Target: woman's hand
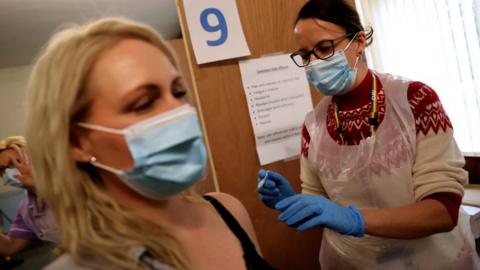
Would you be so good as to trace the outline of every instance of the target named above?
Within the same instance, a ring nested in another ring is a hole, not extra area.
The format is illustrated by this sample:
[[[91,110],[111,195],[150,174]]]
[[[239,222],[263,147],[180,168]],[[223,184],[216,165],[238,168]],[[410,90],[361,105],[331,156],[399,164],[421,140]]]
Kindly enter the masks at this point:
[[[287,179],[281,175],[273,171],[266,171],[262,169],[258,171],[258,190],[260,199],[266,206],[270,208],[275,209],[275,204],[284,199],[294,195],[295,193]]]
[[[319,226],[328,228],[336,231],[342,234],[360,237],[364,235],[365,227],[365,223],[363,215],[355,208],[351,206],[347,207],[343,207],[332,201],[322,196],[299,194],[290,197],[277,203],[275,208],[283,212],[278,219],[283,222],[285,222],[290,226],[297,227],[299,231],[304,231],[311,228]]]
[[[26,247],[29,242],[29,240],[17,238],[12,238],[6,235],[0,234],[0,255],[3,256],[10,256],[20,251]]]
[[[21,174],[14,175],[14,177],[21,181],[24,185],[27,188],[34,191],[35,189],[33,180],[32,175],[31,165],[28,156],[23,148],[19,147],[13,144],[11,148],[15,151],[17,157],[13,157],[12,156],[11,161],[14,167],[17,168],[20,173]]]

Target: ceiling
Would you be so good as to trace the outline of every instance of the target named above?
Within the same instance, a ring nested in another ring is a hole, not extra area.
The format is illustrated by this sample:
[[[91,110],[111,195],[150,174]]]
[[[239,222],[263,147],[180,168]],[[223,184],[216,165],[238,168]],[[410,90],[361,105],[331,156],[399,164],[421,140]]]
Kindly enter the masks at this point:
[[[0,69],[31,64],[35,56],[51,35],[63,25],[70,23],[80,23],[107,16],[122,16],[149,24],[156,29],[167,39],[180,37],[181,33],[176,8],[175,0],[0,0]]]

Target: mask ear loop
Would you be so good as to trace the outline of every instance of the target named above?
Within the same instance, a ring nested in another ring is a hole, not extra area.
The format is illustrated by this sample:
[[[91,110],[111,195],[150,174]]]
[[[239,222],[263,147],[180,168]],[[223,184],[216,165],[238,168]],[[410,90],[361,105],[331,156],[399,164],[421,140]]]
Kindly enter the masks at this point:
[[[357,55],[354,65],[353,69],[354,68],[355,69],[358,63],[361,56],[360,54],[358,55]]]
[[[360,32],[357,32],[350,41],[344,49],[344,51],[348,50],[349,47],[352,43],[357,37],[359,33]]]
[[[125,135],[126,132],[123,130],[105,127],[87,123],[79,122],[77,122],[76,125],[80,127],[92,130],[98,131],[115,134],[121,135]]]
[[[89,163],[93,165],[93,166],[107,171],[117,175],[121,175],[126,174],[121,170],[117,169],[103,164],[98,162],[95,156],[92,156],[89,161]]]
[[[347,50],[352,43],[356,38],[360,32],[357,32],[347,45],[344,50],[345,51]],[[356,58],[355,63],[353,67],[355,69],[358,63],[359,59],[361,55],[362,54],[358,54]]]

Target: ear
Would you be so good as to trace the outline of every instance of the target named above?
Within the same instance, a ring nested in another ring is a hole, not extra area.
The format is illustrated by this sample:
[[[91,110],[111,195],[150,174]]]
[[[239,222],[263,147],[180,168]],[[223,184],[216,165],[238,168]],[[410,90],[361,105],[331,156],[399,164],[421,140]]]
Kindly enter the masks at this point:
[[[74,146],[71,146],[70,149],[70,154],[73,159],[77,162],[81,162],[84,163],[89,162],[92,156],[92,155],[89,154],[82,149],[78,147]]]
[[[357,36],[357,55],[361,55],[363,54],[366,47],[366,38],[365,31],[360,31]]]
[[[75,127],[71,129],[72,133],[70,137],[70,143],[69,147],[71,157],[77,162],[83,162],[81,163],[89,162],[92,156],[91,151],[91,145],[87,137],[85,132],[80,131],[79,129]]]

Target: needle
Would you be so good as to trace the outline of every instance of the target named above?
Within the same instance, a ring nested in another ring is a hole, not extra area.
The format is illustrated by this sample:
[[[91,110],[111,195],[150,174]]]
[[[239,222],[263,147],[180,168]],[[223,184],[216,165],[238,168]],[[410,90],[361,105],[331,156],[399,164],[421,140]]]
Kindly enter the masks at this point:
[[[263,179],[258,183],[258,187],[257,187],[258,189],[262,188],[265,184],[268,176],[268,171],[266,171],[266,173]]]

